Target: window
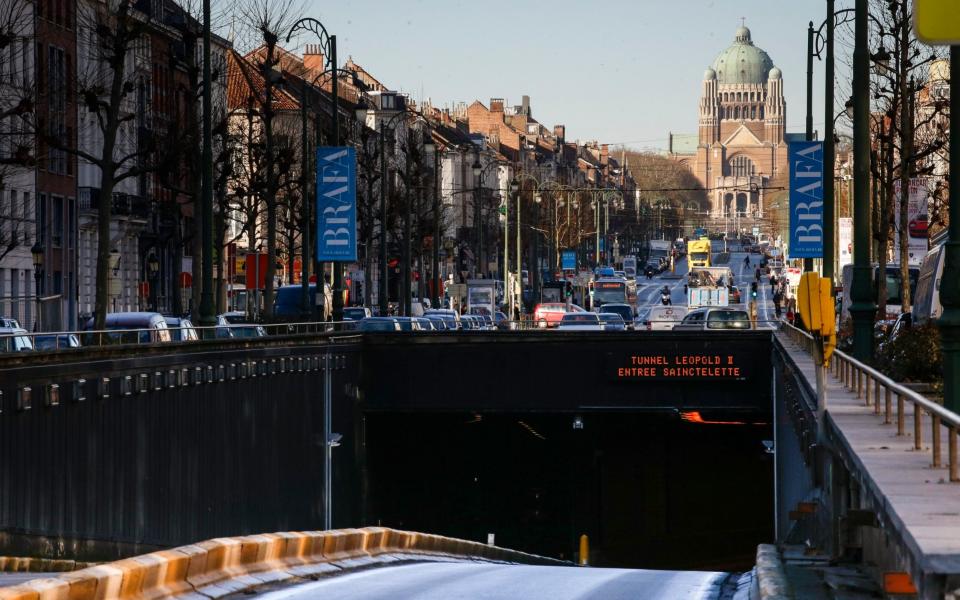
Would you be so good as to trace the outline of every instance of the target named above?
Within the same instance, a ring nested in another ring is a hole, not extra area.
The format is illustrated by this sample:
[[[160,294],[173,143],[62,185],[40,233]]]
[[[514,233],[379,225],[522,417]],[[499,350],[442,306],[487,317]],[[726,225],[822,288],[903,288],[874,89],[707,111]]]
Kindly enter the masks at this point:
[[[753,163],[747,156],[741,155],[737,155],[731,159],[730,163],[732,176],[743,177],[755,175],[755,168]]]
[[[48,47],[47,60],[47,69],[49,89],[48,98],[48,135],[62,144],[67,145],[65,122],[66,117],[67,77],[67,55],[63,49],[52,45]],[[51,148],[48,152],[49,158],[48,170],[53,173],[60,174],[66,174],[66,151],[61,148]]]
[[[395,105],[395,96],[391,94],[381,94],[381,110],[390,110],[394,109]]]
[[[73,199],[68,199],[67,202],[68,211],[66,227],[67,248],[72,250],[75,246],[76,226],[75,228],[76,214],[76,201]]]
[[[52,233],[51,238],[53,246],[58,248],[63,246],[63,237],[64,225],[63,220],[64,216],[63,209],[63,198],[57,197],[52,197]]]
[[[40,194],[37,199],[36,208],[37,221],[36,225],[37,229],[37,239],[43,246],[47,246],[46,208],[45,204],[46,200],[46,196],[44,194]]]

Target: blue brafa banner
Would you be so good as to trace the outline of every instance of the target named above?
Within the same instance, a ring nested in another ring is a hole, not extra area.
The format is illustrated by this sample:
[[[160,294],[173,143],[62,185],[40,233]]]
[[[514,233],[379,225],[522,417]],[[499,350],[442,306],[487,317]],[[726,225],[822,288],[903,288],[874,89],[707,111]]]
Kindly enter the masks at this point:
[[[561,266],[562,270],[576,270],[576,252],[573,250],[563,250],[561,257]]]
[[[823,141],[818,141],[791,142],[788,149],[789,171],[790,236],[788,249],[790,258],[822,258],[824,238],[823,233]]]
[[[316,248],[318,261],[344,262],[353,262],[357,260],[356,160],[354,147],[322,147],[317,149],[316,186],[317,193],[316,208],[317,241]]]

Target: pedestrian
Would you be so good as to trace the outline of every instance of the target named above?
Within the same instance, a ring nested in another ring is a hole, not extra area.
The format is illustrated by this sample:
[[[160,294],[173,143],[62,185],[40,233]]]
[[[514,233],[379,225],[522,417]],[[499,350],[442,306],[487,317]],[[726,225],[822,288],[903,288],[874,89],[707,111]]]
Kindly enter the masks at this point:
[[[759,268],[757,268],[755,272],[755,278],[757,282],[759,282],[761,278],[761,269]]]

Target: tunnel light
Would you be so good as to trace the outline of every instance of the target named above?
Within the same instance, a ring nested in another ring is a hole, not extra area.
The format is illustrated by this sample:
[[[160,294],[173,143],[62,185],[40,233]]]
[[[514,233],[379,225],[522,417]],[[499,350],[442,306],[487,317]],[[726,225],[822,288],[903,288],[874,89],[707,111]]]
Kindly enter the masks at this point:
[[[584,427],[584,423],[582,417],[578,415],[574,418],[572,426],[574,430],[582,430]]]

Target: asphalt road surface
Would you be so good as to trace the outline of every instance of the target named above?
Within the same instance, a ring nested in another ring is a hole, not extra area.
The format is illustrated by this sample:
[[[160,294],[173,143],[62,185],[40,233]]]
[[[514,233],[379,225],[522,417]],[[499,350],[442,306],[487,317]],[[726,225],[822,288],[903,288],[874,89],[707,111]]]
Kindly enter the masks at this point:
[[[458,599],[481,600],[518,599],[531,600],[653,600],[720,599],[726,574],[713,572],[681,572],[617,569],[509,565],[474,563],[418,563],[396,566],[388,566],[346,574],[263,594],[262,600],[451,600]]]

